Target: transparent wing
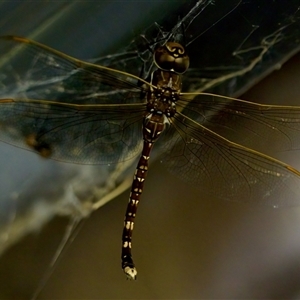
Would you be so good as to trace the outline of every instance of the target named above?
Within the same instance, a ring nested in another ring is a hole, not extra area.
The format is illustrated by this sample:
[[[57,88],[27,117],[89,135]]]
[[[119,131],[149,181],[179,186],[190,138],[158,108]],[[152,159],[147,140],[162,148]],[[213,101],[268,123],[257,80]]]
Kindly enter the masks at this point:
[[[300,148],[300,107],[292,106],[263,105],[241,100],[218,95],[204,93],[198,95],[191,101],[185,99],[186,93],[177,104],[182,107],[185,115],[215,132],[230,140],[259,151],[264,151],[269,148],[272,151],[282,151]]]
[[[36,42],[23,38],[11,36],[0,37],[0,76],[1,98],[13,98],[11,97],[34,99],[40,100],[40,99],[81,104],[98,104],[137,103],[141,102],[142,84],[150,85],[147,82],[133,75],[120,71],[78,60],[51,48]]]
[[[37,151],[42,156],[64,161],[87,164],[102,163],[115,163],[129,159],[136,155],[142,140],[141,122],[145,109],[144,89],[140,85],[148,85],[145,81],[127,73],[81,61],[39,43],[23,38],[11,36],[0,37],[0,83],[1,87],[0,114],[0,139],[4,141],[26,149]]]
[[[114,163],[126,160],[132,158],[139,152],[142,139],[142,119],[145,109],[145,104],[101,105],[79,105],[47,101],[29,100],[2,99],[0,102],[0,140],[32,151],[36,151],[42,156],[64,161],[69,162],[88,164]]]
[[[164,160],[168,163],[172,172],[185,180],[194,184],[208,193],[213,194],[224,199],[248,202],[249,201],[276,206],[299,205],[300,199],[300,173],[291,167],[279,161],[268,156],[234,143],[224,138],[182,114],[178,112],[172,122],[175,129],[169,131],[167,140],[165,140],[164,147],[167,155]]]

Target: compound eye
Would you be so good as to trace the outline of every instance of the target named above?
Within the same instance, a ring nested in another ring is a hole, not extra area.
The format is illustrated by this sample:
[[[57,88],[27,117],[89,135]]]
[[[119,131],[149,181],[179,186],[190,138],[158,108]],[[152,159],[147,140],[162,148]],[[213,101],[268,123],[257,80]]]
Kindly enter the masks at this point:
[[[189,66],[189,58],[183,46],[177,43],[173,42],[169,42],[162,46],[160,47],[155,50],[154,57],[154,61],[158,68],[162,69],[162,70],[174,72],[180,74],[184,73],[188,68]]]

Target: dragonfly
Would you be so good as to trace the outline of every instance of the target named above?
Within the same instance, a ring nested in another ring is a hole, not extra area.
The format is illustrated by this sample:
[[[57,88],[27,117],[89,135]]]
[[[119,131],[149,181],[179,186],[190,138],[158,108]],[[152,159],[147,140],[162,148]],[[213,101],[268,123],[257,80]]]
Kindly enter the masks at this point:
[[[37,90],[25,93],[20,92],[14,96],[0,97],[0,140],[7,143],[35,152],[42,157],[67,162],[85,164],[104,164],[119,163],[139,156],[133,179],[124,222],[121,257],[123,270],[128,278],[134,280],[138,277],[132,254],[132,236],[137,209],[140,200],[149,166],[149,160],[153,147],[160,153],[162,162],[176,175],[207,192],[224,199],[246,202],[252,202],[274,206],[299,205],[300,193],[300,172],[286,163],[251,148],[253,141],[267,145],[272,141],[272,148],[279,149],[284,145],[290,149],[298,149],[300,124],[300,107],[290,106],[266,105],[209,93],[181,92],[185,72],[189,69],[190,60],[185,48],[176,41],[166,41],[156,47],[153,54],[154,69],[149,80],[144,79],[123,71],[79,60],[37,42],[25,38],[13,36],[0,37],[0,44],[5,46],[7,53],[0,55],[0,63],[9,56],[8,62],[23,72],[30,69],[31,78],[24,75],[24,82],[35,76],[34,88],[44,92],[44,100],[35,96]],[[234,139],[234,133],[240,130],[246,131],[240,143]],[[1,64],[0,79],[5,82],[5,67]]]

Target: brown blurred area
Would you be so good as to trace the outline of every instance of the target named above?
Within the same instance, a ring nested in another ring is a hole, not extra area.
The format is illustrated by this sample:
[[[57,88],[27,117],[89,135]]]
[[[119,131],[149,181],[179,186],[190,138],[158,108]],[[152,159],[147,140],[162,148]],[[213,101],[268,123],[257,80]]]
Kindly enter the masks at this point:
[[[277,209],[257,207],[250,204],[233,203],[209,198],[195,187],[182,182],[168,173],[160,163],[156,162],[150,168],[137,217],[133,239],[133,253],[138,271],[138,280],[134,282],[127,281],[121,269],[120,253],[123,218],[128,199],[128,191],[95,212],[87,219],[73,242],[60,258],[37,299],[239,299],[300,299],[300,208],[289,208]],[[4,254],[0,261],[0,299],[29,299],[37,288],[39,281],[45,273],[68,223],[66,219],[57,218],[46,226],[41,232],[29,235]],[[287,63],[240,98],[263,103],[300,105],[300,55],[296,55]],[[296,153],[283,153],[281,157],[294,166],[300,168],[300,164]]]

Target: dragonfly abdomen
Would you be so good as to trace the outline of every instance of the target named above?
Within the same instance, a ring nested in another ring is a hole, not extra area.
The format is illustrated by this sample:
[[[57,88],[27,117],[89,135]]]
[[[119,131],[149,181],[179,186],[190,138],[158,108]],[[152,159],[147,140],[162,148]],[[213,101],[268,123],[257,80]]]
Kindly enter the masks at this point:
[[[148,170],[148,163],[149,155],[154,144],[144,141],[143,151],[138,163],[135,173],[132,185],[128,204],[125,216],[123,232],[122,239],[122,267],[124,271],[127,276],[127,278],[135,280],[137,272],[134,265],[132,258],[131,249],[131,245],[132,235],[137,208],[143,190],[145,178]]]
[[[137,208],[141,195],[143,191],[144,183],[147,174],[148,168],[148,162],[154,143],[159,137],[164,130],[166,126],[167,119],[165,115],[159,114],[150,114],[144,119],[143,128],[143,134],[144,142],[141,156],[138,162],[134,176],[130,194],[129,201],[126,212],[125,216],[123,232],[122,239],[122,267],[124,271],[127,276],[127,278],[135,280],[137,272],[134,265],[131,252],[131,245],[132,235]]]

